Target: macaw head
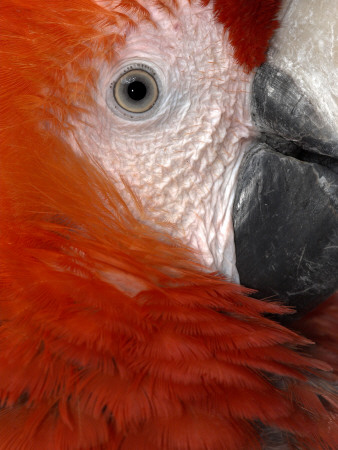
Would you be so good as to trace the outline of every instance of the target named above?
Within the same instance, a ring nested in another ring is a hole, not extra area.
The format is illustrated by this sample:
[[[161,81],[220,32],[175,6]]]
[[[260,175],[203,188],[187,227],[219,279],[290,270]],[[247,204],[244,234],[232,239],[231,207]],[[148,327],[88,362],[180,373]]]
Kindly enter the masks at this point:
[[[1,229],[0,378],[0,449],[215,449],[268,448],[278,443],[314,448],[335,443],[332,397],[327,364],[295,351],[309,341],[267,316],[291,313],[290,305],[300,316],[333,293],[337,287],[337,175],[338,139],[334,49],[336,16],[313,1],[159,0],[58,0],[54,2],[2,0],[5,33],[2,47],[4,111],[2,125],[0,224]],[[279,303],[251,298],[254,289],[260,297],[274,297]]]

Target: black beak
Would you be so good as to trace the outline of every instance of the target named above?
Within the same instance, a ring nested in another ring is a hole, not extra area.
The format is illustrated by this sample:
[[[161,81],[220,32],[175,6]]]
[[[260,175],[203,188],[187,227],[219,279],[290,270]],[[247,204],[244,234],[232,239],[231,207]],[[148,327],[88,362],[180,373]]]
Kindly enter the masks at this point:
[[[240,170],[233,212],[237,265],[241,284],[259,290],[259,297],[271,297],[282,300],[297,309],[297,317],[311,309],[332,294],[338,288],[338,132],[333,130],[317,110],[315,103],[310,100],[287,74],[269,64],[264,64],[257,70],[252,87],[252,117],[261,135],[244,156]]]

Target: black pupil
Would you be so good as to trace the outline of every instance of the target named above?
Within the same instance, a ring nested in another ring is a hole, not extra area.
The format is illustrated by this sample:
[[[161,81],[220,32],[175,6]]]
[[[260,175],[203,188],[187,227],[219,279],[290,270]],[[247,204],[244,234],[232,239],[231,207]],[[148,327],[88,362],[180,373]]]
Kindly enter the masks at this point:
[[[128,85],[128,94],[131,99],[135,101],[139,101],[143,99],[146,95],[147,91],[145,84],[139,81],[134,81]]]

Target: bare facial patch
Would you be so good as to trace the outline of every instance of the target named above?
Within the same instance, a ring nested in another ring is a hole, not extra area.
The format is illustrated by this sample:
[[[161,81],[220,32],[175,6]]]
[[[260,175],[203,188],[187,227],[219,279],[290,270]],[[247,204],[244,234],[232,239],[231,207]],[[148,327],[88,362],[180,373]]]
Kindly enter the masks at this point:
[[[95,105],[85,119],[86,125],[76,124],[73,146],[96,157],[120,184],[121,193],[129,202],[129,197],[120,178],[126,182],[140,199],[150,222],[167,225],[173,235],[181,239],[183,243],[197,250],[203,263],[213,270],[219,270],[237,282],[232,221],[232,209],[237,173],[248,139],[253,134],[248,102],[248,93],[251,79],[234,60],[233,52],[221,25],[215,22],[212,7],[204,7],[182,0],[172,15],[156,6],[148,6],[152,21],[142,21],[137,28],[128,32],[125,45],[110,63],[103,63],[96,69],[100,73]],[[114,110],[114,89],[121,76],[129,71],[136,76],[126,79],[125,83],[137,83],[142,69],[152,73],[153,78],[158,80],[158,98],[154,107],[141,112]]]

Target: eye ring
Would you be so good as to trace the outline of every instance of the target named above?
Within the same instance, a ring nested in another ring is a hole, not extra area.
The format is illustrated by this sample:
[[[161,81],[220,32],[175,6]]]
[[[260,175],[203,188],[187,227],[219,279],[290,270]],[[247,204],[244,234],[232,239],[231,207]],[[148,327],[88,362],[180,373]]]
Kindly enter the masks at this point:
[[[128,120],[144,120],[153,116],[157,110],[163,96],[162,87],[163,75],[160,69],[154,68],[154,64],[148,64],[143,61],[135,60],[130,62],[126,62],[117,69],[110,83],[106,97],[107,105],[116,115]]]
[[[151,109],[154,105],[158,97],[158,87],[155,79],[146,70],[134,69],[127,72],[118,79],[114,86],[114,96],[115,100],[119,105],[122,108],[132,113],[143,113]]]

